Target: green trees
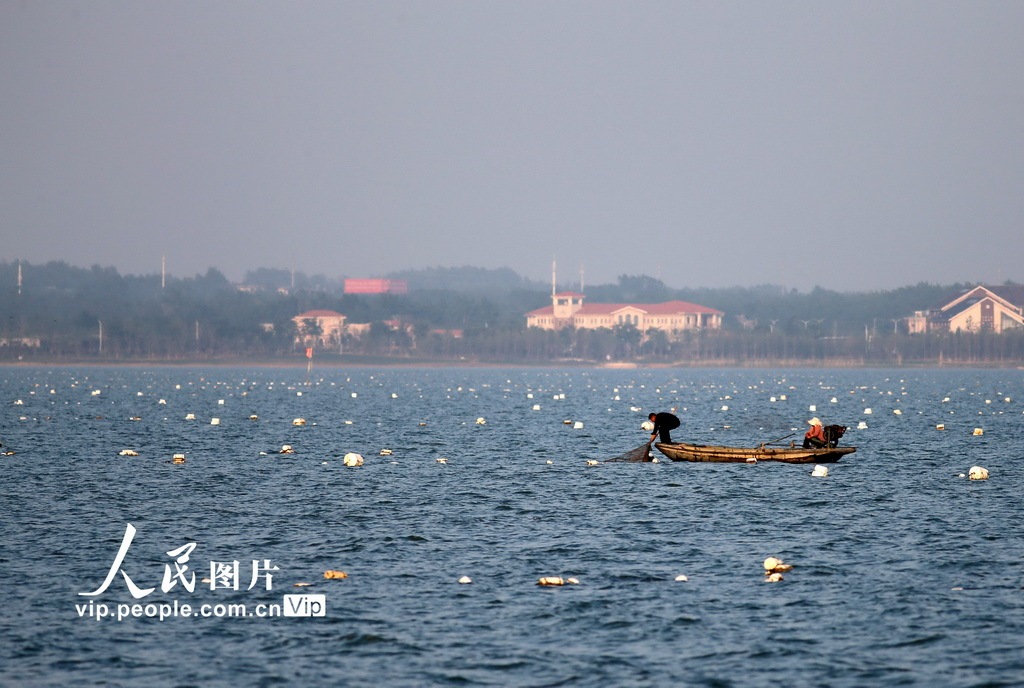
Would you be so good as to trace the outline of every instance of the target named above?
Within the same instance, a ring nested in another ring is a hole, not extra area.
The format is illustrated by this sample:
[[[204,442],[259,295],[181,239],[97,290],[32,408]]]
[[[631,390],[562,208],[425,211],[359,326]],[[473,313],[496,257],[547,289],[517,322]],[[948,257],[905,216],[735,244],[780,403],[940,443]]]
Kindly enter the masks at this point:
[[[966,285],[943,286],[924,284],[887,291],[845,295],[820,288],[805,294],[775,286],[672,290],[654,278],[622,276],[617,284],[588,287],[589,302],[653,302],[677,299],[713,307],[727,313],[721,332],[641,332],[631,325],[606,329],[545,331],[525,328],[526,312],[550,304],[550,286],[530,283],[507,270],[437,269],[404,275],[414,287],[405,295],[345,295],[339,281],[280,270],[261,269],[249,273],[248,282],[266,284],[266,288],[240,290],[215,268],[190,278],[168,278],[162,287],[160,275],[122,276],[110,267],[75,268],[59,261],[37,266],[22,262],[23,281],[19,293],[16,263],[0,263],[0,360],[171,360],[302,356],[304,348],[292,317],[308,309],[330,309],[346,314],[348,324],[365,324],[361,334],[354,328],[324,350],[323,354],[489,362],[620,361],[665,364],[723,363],[767,365],[777,361],[818,365],[852,363],[887,365],[920,362],[1018,364],[1024,360],[1024,332],[908,335],[900,319],[943,302]],[[495,288],[488,288],[488,276],[495,276]],[[290,289],[292,279],[306,288]],[[320,336],[314,325],[305,334]]]

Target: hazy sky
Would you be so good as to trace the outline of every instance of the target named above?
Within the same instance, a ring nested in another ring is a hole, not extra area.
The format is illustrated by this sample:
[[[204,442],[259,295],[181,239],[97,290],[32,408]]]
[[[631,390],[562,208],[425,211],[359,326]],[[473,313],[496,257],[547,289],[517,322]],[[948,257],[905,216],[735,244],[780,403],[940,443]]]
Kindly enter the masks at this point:
[[[111,266],[126,274],[156,274],[165,255],[169,273],[185,278],[215,266],[235,281],[255,267],[290,268],[332,276],[371,277],[399,269],[455,266],[508,267],[532,279],[549,280],[552,257],[558,260],[560,281],[577,280],[582,264],[588,284],[614,282],[620,274],[657,276],[673,287],[777,285],[861,291],[927,283],[1024,281],[1024,2],[870,2],[502,1],[300,2],[0,0],[0,259]]]

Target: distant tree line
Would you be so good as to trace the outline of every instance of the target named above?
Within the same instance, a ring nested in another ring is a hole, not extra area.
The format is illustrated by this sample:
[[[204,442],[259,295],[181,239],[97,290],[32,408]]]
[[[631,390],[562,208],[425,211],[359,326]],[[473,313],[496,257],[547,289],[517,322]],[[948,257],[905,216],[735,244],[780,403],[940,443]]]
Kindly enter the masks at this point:
[[[917,285],[889,291],[841,293],[818,288],[806,293],[775,286],[675,290],[648,276],[621,276],[616,284],[596,285],[585,289],[590,302],[656,302],[678,299],[713,307],[727,313],[721,332],[689,332],[675,340],[659,332],[645,334],[626,324],[612,329],[544,331],[525,328],[525,312],[550,304],[550,286],[525,280],[511,271],[474,268],[437,268],[388,275],[410,282],[408,295],[344,295],[341,280],[264,267],[247,273],[244,291],[215,269],[187,278],[121,275],[111,267],[78,268],[59,261],[38,265],[22,262],[22,286],[17,286],[17,262],[0,262],[0,360],[80,361],[183,360],[303,357],[292,317],[311,309],[331,309],[345,314],[349,323],[370,323],[361,337],[346,336],[336,349],[317,353],[332,356],[367,356],[419,360],[540,363],[561,361],[763,365],[782,363],[822,365],[847,364],[898,365],[920,363],[1014,364],[1024,361],[1024,332],[907,335],[902,319],[913,312],[941,304],[970,285]]]

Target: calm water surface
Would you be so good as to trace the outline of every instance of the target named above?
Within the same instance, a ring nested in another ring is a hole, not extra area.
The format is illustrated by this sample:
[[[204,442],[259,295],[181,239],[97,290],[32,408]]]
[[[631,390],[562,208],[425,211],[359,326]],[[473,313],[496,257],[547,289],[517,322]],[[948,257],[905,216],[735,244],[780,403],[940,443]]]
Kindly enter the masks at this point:
[[[313,370],[218,368],[0,368],[0,441],[16,454],[0,457],[5,518],[0,526],[0,683],[35,685],[171,685],[252,684],[568,686],[572,685],[987,685],[1024,685],[1023,370],[657,370],[441,369]],[[859,448],[818,479],[807,465],[585,464],[611,458],[646,441],[639,426],[650,410],[676,409],[683,425],[673,436],[705,443],[750,444],[803,432],[809,416],[850,426],[844,441]],[[290,594],[323,595],[324,617],[256,617],[257,606],[279,605]],[[251,616],[147,618],[146,609],[174,606],[245,609]],[[761,563],[770,554],[796,566],[780,583],[765,583]],[[209,585],[211,562],[237,566],[237,590]],[[540,576],[576,577],[580,585],[541,589]],[[137,531],[119,566],[113,566],[129,522]],[[143,617],[116,619],[118,605],[140,604]],[[974,464],[990,470],[988,482],[960,478]],[[346,452],[363,454],[365,466],[344,467]],[[150,594],[135,600],[121,572]],[[324,580],[326,569],[348,572],[345,580]]]

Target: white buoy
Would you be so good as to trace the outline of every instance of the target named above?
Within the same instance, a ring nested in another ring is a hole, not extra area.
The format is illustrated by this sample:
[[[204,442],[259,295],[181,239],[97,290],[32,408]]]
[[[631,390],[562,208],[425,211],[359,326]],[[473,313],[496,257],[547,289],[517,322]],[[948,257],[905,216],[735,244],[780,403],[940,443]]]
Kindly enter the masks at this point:
[[[210,424],[213,425],[219,425],[220,423],[220,419],[216,417],[212,418],[211,419]]]
[[[812,413],[816,412],[816,405],[813,404],[808,406],[808,411]]]
[[[600,462],[596,460],[591,459],[586,461],[586,465],[589,466],[595,466],[599,465]]]
[[[940,424],[942,423],[936,425],[936,430],[945,430],[945,428],[944,424]]]
[[[487,420],[483,417],[478,417],[475,421],[477,425],[485,425]]]
[[[673,579],[677,582],[685,582],[689,581],[687,576],[683,574],[679,574]]]
[[[542,586],[562,586],[566,583],[561,577],[553,576],[547,576],[539,578],[537,585]]]
[[[458,579],[458,583],[463,584],[470,584],[474,581],[468,576],[464,575]]]
[[[857,429],[867,429],[868,427],[867,423],[864,421],[860,421],[858,424]]]
[[[728,405],[724,405],[721,407],[721,411],[728,411],[729,408]]]
[[[196,418],[194,413],[189,413],[185,415],[185,420],[195,420]]]
[[[641,429],[649,432],[653,431],[654,427],[654,423],[648,420],[641,423]]]
[[[584,427],[584,423],[580,421],[576,421],[573,425],[574,430],[575,429],[583,429]]]
[[[988,479],[989,475],[988,470],[982,467],[978,466],[973,466],[969,469],[968,476],[969,480],[984,480]]]
[[[139,455],[137,451],[129,449],[124,449],[119,452],[119,456],[130,456],[134,457]]]
[[[447,459],[443,457],[436,459],[436,462],[440,464],[445,464],[447,463]]]
[[[893,413],[895,414],[893,415],[902,415],[902,411],[899,409],[894,409]]]
[[[541,406],[538,404],[534,404],[532,408],[533,411],[537,411],[541,410]]]
[[[811,475],[815,477],[828,477],[828,468],[823,465],[815,465]]]
[[[362,466],[364,463],[364,458],[360,454],[353,452],[349,452],[344,456],[343,461],[344,465],[351,467]]]
[[[863,412],[864,415],[872,415],[873,412],[871,408],[869,407],[867,408],[865,408]]]
[[[307,423],[306,419],[302,418],[295,418],[292,422],[293,426],[305,426]]]
[[[976,427],[973,431],[973,435],[976,436],[981,436],[984,434],[984,430],[980,427]]]

